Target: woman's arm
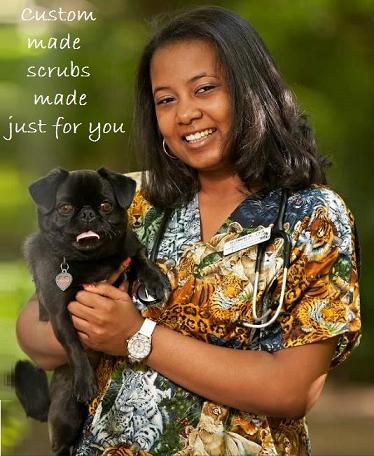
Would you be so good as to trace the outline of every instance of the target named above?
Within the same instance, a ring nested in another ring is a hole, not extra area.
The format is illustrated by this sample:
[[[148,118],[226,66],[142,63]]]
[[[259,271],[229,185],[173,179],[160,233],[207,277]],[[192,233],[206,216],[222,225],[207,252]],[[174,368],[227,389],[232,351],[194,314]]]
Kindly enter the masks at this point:
[[[237,350],[211,345],[183,335],[170,329],[158,326],[153,335],[152,351],[146,362],[151,367],[176,383],[208,399],[246,411],[266,416],[293,417],[304,416],[317,399],[323,387],[336,344],[336,337],[326,341],[282,350],[275,353]],[[100,284],[95,287],[91,286],[77,294],[76,301],[71,302],[68,307],[72,314],[73,322],[83,342],[93,349],[116,355],[126,355],[126,340],[134,334],[141,326],[143,319],[133,304],[128,294],[107,284]]]
[[[22,350],[40,367],[46,369],[53,369],[67,362],[67,357],[63,348],[57,340],[55,336],[50,322],[44,322],[39,320],[39,303],[35,294],[25,305],[22,309],[16,324],[16,331],[18,342]]]
[[[156,327],[153,338],[153,349],[147,361],[148,365],[178,384],[210,400],[260,415],[284,417],[303,417],[315,403],[322,391],[336,343],[335,338],[322,342],[284,349],[274,353],[262,351],[247,351],[230,349],[209,344],[182,335],[164,327]]]

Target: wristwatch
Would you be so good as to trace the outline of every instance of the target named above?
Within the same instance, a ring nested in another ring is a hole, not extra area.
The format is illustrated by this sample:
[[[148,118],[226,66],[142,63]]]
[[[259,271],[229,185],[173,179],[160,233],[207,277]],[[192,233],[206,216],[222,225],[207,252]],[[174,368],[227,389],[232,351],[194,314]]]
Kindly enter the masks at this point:
[[[127,343],[128,358],[130,362],[141,362],[148,357],[151,351],[151,337],[157,323],[147,318],[146,318],[143,323],[140,329],[131,337],[126,341]]]

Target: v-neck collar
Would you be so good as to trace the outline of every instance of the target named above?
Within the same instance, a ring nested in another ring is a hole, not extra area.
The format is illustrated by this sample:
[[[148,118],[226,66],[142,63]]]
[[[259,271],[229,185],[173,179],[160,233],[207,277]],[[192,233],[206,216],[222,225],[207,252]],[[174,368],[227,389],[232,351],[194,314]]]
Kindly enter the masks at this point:
[[[258,216],[262,218],[267,211],[274,212],[271,204],[268,205],[266,201],[271,200],[273,192],[261,190],[247,196],[231,213],[223,222],[216,232],[207,242],[203,242],[201,238],[201,225],[198,195],[196,192],[194,196],[187,204],[174,210],[171,218],[166,229],[160,245],[158,257],[161,258],[172,259],[176,262],[178,262],[186,248],[193,245],[209,245],[215,235],[224,233],[229,222],[236,221],[241,224],[256,224]]]
[[[235,221],[237,217],[236,216],[243,206],[247,205],[250,201],[255,200],[260,200],[264,198],[268,193],[268,191],[263,190],[259,190],[252,193],[242,200],[225,219],[219,227],[207,241],[203,241],[202,236],[202,230],[201,219],[200,206],[199,202],[198,193],[195,194],[193,201],[193,209],[197,211],[198,228],[199,238],[199,242],[203,244],[210,244],[212,240],[217,234],[221,234],[225,229],[229,221]]]

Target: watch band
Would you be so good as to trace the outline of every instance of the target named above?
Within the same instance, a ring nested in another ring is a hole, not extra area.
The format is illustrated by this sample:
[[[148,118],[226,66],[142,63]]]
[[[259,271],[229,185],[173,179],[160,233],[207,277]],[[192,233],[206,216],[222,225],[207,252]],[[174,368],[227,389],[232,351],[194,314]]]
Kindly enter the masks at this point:
[[[153,320],[146,318],[138,331],[139,334],[143,334],[145,336],[149,338],[151,338],[153,332],[156,326],[156,322],[153,321]]]
[[[128,359],[131,362],[135,362],[137,363],[145,361],[143,360],[148,357],[152,349],[152,339],[151,337],[157,323],[147,318],[146,318],[143,323],[140,329],[131,337],[126,341],[127,345]]]

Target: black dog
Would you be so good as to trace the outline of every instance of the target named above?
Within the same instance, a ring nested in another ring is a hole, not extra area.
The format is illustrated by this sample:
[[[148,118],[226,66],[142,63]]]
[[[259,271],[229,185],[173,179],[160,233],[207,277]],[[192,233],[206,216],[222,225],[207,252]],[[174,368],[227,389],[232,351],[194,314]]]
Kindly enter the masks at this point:
[[[160,300],[165,299],[169,290],[168,281],[158,268],[147,259],[145,250],[127,224],[127,209],[133,199],[136,183],[128,177],[102,168],[96,172],[87,170],[69,172],[63,169],[53,170],[46,176],[31,184],[29,191],[37,206],[40,232],[30,236],[25,242],[25,255],[35,282],[39,304],[40,320],[50,320],[56,336],[66,351],[70,364],[55,370],[49,393],[45,372],[26,362],[18,362],[15,371],[15,381],[16,393],[29,416],[41,420],[48,418],[52,449],[57,456],[69,455],[71,446],[79,433],[85,412],[84,405],[94,398],[96,391],[95,375],[87,354],[83,349],[72,323],[66,304],[72,301],[83,283],[91,283],[106,279],[119,268],[122,260],[130,256],[137,277],[145,286],[152,296]]]

